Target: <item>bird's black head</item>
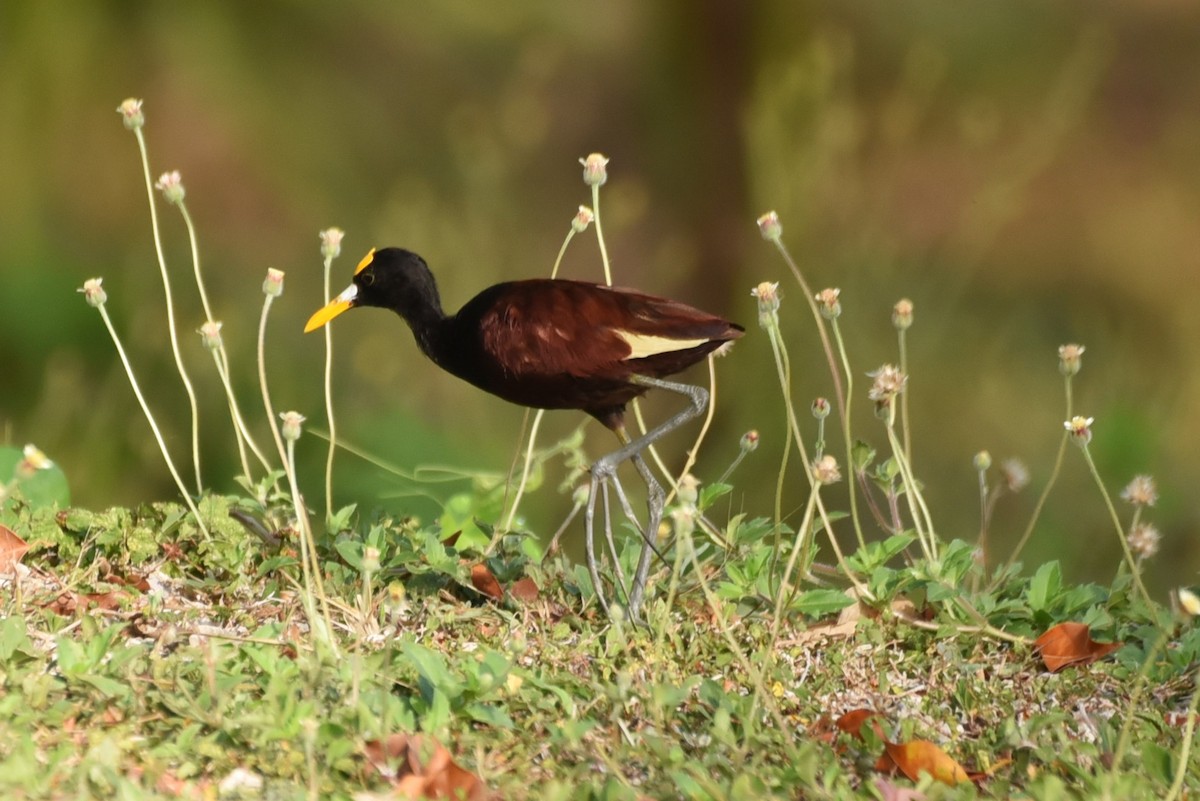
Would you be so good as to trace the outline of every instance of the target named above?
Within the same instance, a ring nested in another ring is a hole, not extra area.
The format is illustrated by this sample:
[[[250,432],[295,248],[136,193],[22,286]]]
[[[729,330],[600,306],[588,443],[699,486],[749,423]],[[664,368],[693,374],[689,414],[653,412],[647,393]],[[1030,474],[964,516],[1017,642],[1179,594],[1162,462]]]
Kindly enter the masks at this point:
[[[436,283],[425,261],[418,255],[405,249],[389,247],[370,251],[360,262],[355,271],[353,283],[310,318],[305,328],[306,333],[319,328],[348,309],[360,306],[371,306],[392,309],[412,324],[443,316]]]

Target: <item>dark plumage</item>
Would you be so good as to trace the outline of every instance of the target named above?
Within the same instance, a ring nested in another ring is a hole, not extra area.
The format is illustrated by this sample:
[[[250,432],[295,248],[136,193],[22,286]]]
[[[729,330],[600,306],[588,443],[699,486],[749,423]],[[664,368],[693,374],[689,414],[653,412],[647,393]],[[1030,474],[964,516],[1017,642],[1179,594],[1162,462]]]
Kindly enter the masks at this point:
[[[407,250],[387,247],[370,253],[358,267],[351,286],[311,318],[305,331],[314,330],[349,308],[369,305],[393,310],[407,322],[421,351],[438,366],[488,392],[513,403],[534,408],[583,410],[613,430],[620,430],[626,403],[648,390],[629,381],[631,375],[665,378],[698,362],[722,344],[743,335],[740,326],[672,300],[581,281],[554,279],[533,279],[504,282],[483,290],[453,315],[443,313],[436,283],[423,258]]]
[[[603,509],[607,517],[609,485],[614,485],[625,510],[630,508],[616,476],[616,465],[629,458],[647,485],[649,511],[642,554],[628,593],[628,615],[637,621],[663,507],[664,492],[641,457],[641,452],[658,438],[704,411],[709,397],[703,388],[663,380],[705,358],[708,354],[744,333],[743,327],[672,300],[581,281],[533,279],[500,283],[482,291],[452,316],[443,312],[435,280],[422,258],[398,247],[372,250],[357,266],[352,285],[309,318],[305,331],[315,330],[350,308],[369,305],[393,310],[408,323],[422,352],[443,369],[502,399],[533,408],[583,410],[617,433],[624,445],[593,463],[586,517],[587,558],[592,583],[601,605],[608,609],[595,555],[594,520],[597,496],[604,494]],[[651,388],[665,389],[688,397],[690,406],[631,443],[622,424],[627,403]],[[611,554],[617,554],[610,521],[606,518],[605,532]],[[618,569],[618,586],[624,581]]]

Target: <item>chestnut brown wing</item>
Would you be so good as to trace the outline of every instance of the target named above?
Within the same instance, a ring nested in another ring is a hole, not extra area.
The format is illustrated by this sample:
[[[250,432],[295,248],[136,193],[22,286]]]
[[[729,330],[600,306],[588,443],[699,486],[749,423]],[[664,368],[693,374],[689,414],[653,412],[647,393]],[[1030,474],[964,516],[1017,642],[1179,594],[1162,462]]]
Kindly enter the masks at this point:
[[[645,360],[661,354],[684,352],[713,341],[718,343],[742,334],[737,326],[676,301],[590,283],[564,280],[531,280],[498,285],[484,293],[490,297],[473,309],[482,296],[464,307],[459,316],[477,311],[482,349],[509,375],[569,375],[578,378],[626,378],[631,371],[631,362]]]
[[[444,354],[442,366],[484,390],[515,403],[538,408],[572,408],[586,410],[612,427],[627,402],[645,389],[628,381],[632,373],[662,377],[691,366],[726,340],[740,336],[740,327],[682,304],[639,293],[576,281],[536,279],[495,285],[466,304],[453,319],[455,354]]]

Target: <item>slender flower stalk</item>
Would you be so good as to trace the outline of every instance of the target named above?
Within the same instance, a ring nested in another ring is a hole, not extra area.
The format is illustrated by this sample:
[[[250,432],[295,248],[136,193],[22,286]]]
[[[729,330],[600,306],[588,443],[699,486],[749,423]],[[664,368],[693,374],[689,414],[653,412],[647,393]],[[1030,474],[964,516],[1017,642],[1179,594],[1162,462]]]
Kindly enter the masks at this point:
[[[1138,709],[1147,686],[1151,669],[1158,664],[1158,656],[1171,640],[1171,629],[1164,627],[1146,652],[1139,670],[1134,680],[1127,707],[1128,711]],[[1110,772],[1114,776],[1122,769],[1124,758],[1130,743],[1133,723],[1138,719],[1138,715],[1126,714],[1115,747],[1112,752]]]
[[[791,397],[790,386],[791,375],[789,358],[779,330],[778,308],[780,304],[777,283],[763,282],[751,292],[758,301],[760,327],[767,331],[785,404],[789,431],[805,465],[809,465],[810,461],[800,430]],[[874,597],[849,568],[833,531],[833,526],[823,502],[818,493],[818,484],[812,471],[806,470],[806,475],[819,517],[842,572],[853,584],[860,598],[868,599]],[[773,560],[777,559],[780,548],[782,528],[782,494],[790,444],[785,443],[777,484],[775,506],[775,540],[773,546]],[[805,537],[803,530],[796,536]]]
[[[261,393],[266,414],[281,463],[287,465],[288,459],[270,396],[265,367],[265,332],[270,309],[274,299],[283,293],[284,271],[270,268],[263,286],[265,298],[260,318],[257,343],[257,362]]]
[[[799,285],[817,324],[819,334],[834,384],[840,412],[845,415],[847,400],[843,387],[843,380],[836,361],[825,324],[825,319],[821,313],[816,298],[805,278],[782,241],[780,221],[776,213],[772,211],[759,218],[758,224],[763,237],[772,243],[780,253]]]
[[[204,347],[212,353],[216,370],[226,391],[227,398],[230,403],[230,412],[235,431],[235,439],[244,476],[248,482],[253,482],[246,450],[239,424],[239,416],[233,402],[232,388],[228,376],[228,372],[224,369],[221,357],[223,346],[220,331],[222,323],[214,321],[208,321],[199,329]]]
[[[144,125],[144,115],[141,109],[142,100],[126,99],[116,111],[121,114],[128,129],[132,130],[138,143],[149,204],[153,236],[166,302],[169,334],[175,362],[188,398],[191,412],[192,452],[197,492],[202,495],[203,489],[200,467],[198,407],[195,393],[182,359],[177,332],[170,281],[164,256],[146,144],[142,129]]]
[[[736,469],[748,454],[756,450],[759,444],[760,436],[758,430],[750,430],[743,435],[739,441],[739,452],[717,481],[716,483],[721,484],[726,482],[730,476]]]
[[[899,471],[914,528],[927,559],[937,559],[937,540],[930,514],[910,465],[906,459],[902,444],[895,430],[895,422],[899,398],[903,393],[907,385],[908,376],[893,365],[885,365],[869,374],[875,380],[867,396],[876,403],[877,414],[883,419],[893,459]]]
[[[980,569],[972,572],[972,591],[977,591],[980,572],[986,573],[988,560],[987,555],[987,540],[991,514],[993,496],[988,487],[987,478],[987,471],[991,468],[992,460],[989,451],[984,450],[978,452],[972,460],[977,473],[980,499],[980,528],[976,548],[976,562]]]
[[[601,224],[599,197],[599,189],[607,180],[606,166],[609,159],[599,153],[592,153],[584,159],[580,159],[580,163],[584,166],[583,176],[584,182],[591,187],[592,195],[592,213],[605,274],[605,282],[608,287],[612,285],[611,269]]]
[[[327,422],[329,433],[325,478],[326,525],[333,519],[333,502],[332,481],[334,460],[337,444],[335,419],[332,395],[332,367],[333,361],[332,326],[324,325],[325,347],[324,390]],[[324,259],[324,300],[327,304],[332,298],[330,277],[332,261],[340,254],[344,231],[334,226],[320,233],[322,255]]]
[[[187,506],[192,513],[201,532],[208,539],[209,533],[196,506],[171,458],[164,439],[137,381],[134,372],[116,331],[106,310],[107,295],[103,289],[101,278],[88,279],[79,291],[83,293],[87,302],[98,310],[113,342],[135,395],[151,429],[170,473]]]
[[[336,658],[340,653],[335,639],[332,635],[332,626],[327,597],[324,590],[319,560],[308,515],[298,484],[295,463],[295,442],[299,439],[305,418],[296,411],[280,413],[281,427],[272,422],[273,431],[281,431],[282,437],[286,442],[286,452],[284,464],[300,536],[301,563],[305,586],[304,600],[311,630],[316,636],[316,640],[326,645]],[[319,600],[321,611],[319,615],[313,601],[314,593]]]
[[[760,703],[772,717],[776,727],[788,727],[787,723],[781,712],[773,702],[773,696],[768,693],[763,673],[742,649],[742,645],[733,632],[733,626],[728,619],[725,603],[718,598],[707,577],[707,572],[703,567],[692,537],[685,528],[679,538],[678,559],[690,562],[715,624],[725,641],[733,658],[755,688],[753,706],[746,718],[748,727],[753,726],[758,718],[757,708]]]
[[[799,590],[801,581],[792,582],[793,574],[800,579],[809,578],[815,551],[812,544],[813,522],[813,512],[821,502],[820,488],[841,480],[840,470],[835,457],[829,454],[817,458],[810,467],[811,478],[815,479],[800,529],[803,535],[796,538],[781,580],[772,622],[771,653],[778,639],[783,610],[790,606]],[[796,564],[802,556],[803,561],[797,570]]]
[[[1188,706],[1185,725],[1181,736],[1182,746],[1178,759],[1172,784],[1164,801],[1176,801],[1180,796],[1186,780],[1190,763],[1190,752],[1193,746],[1194,738],[1198,715],[1197,711],[1200,707],[1200,668],[1193,673],[1194,688]]]
[[[905,487],[905,496],[909,503],[910,513],[919,534],[923,534],[931,560],[938,557],[938,540],[929,509],[911,467],[903,451],[903,446],[895,431],[894,406],[893,413],[887,421],[887,430],[889,441]]]
[[[911,300],[902,299],[894,305],[892,318],[893,324],[897,331],[899,368],[906,375],[910,375],[907,353],[907,330],[911,327],[913,320],[913,305]],[[900,418],[905,457],[911,466],[912,460],[911,429],[909,419],[909,393],[905,392],[900,398]]]
[[[534,461],[536,440],[542,419],[544,415],[544,410],[538,409],[535,414],[530,430],[528,442],[524,458],[521,477],[504,525],[501,530],[497,532],[492,541],[496,541],[502,532],[511,531],[517,514],[518,508],[528,483]],[[489,553],[491,548],[489,543]]]
[[[770,211],[758,218],[757,223],[763,238],[775,246],[800,286],[817,326],[818,332],[833,382],[839,410],[842,420],[842,430],[847,464],[853,464],[853,445],[849,424],[850,409],[849,404],[849,386],[852,379],[843,344],[839,335],[839,345],[844,373],[839,371],[827,328],[815,295],[782,240],[782,227],[777,212]],[[856,534],[861,547],[865,541],[857,511],[855,492],[851,487],[851,515]],[[835,332],[838,328],[833,320]]]
[[[543,565],[550,558],[558,553],[558,542],[576,516],[587,505],[590,493],[590,485],[585,483],[576,487],[572,494],[573,507],[569,514],[552,536],[551,540],[545,551],[542,560]]]
[[[664,505],[669,505],[680,491],[681,483],[689,475],[697,460],[701,446],[709,431],[715,416],[715,411],[717,403],[717,387],[715,365],[715,357],[724,353],[719,350],[708,355],[707,362],[709,377],[709,401],[704,419],[692,445],[687,451],[687,456],[685,462],[678,475],[673,478],[671,485],[664,501]]]
[[[555,260],[550,277],[552,279],[556,278],[566,251],[570,243],[576,234],[585,232],[595,218],[593,211],[585,206],[580,206],[578,212],[572,219],[570,229],[565,237]]]
[[[771,635],[772,650],[778,639],[784,608],[792,601],[801,583],[799,579],[792,585],[792,577],[801,554],[810,554],[812,547],[813,520],[821,484],[817,482],[809,496],[798,532],[780,580],[774,611],[772,616]],[[804,567],[796,574],[801,579],[805,577],[810,561],[806,555]]]
[[[270,468],[262,452],[244,424],[230,378],[228,354],[219,331],[222,324],[216,321],[207,294],[202,275],[196,229],[185,202],[186,193],[179,170],[162,174],[155,185],[162,192],[167,202],[178,207],[188,233],[194,277],[206,320],[200,331],[206,347],[213,353],[215,365],[226,395],[239,452],[247,482],[252,480],[245,451],[247,443],[262,465],[264,471],[269,472]]]
[[[249,482],[251,478],[246,451],[247,444],[255,455],[265,472],[269,473],[271,468],[265,456],[251,435],[236,401],[227,361],[224,357],[225,352],[223,344],[216,348],[210,348],[213,354],[215,367],[224,389],[230,406],[230,411],[235,427],[236,439],[244,473]],[[220,339],[221,322],[210,322],[201,327],[201,335],[206,340],[205,345],[209,347],[207,341],[213,334],[205,332],[216,328],[216,337]]]
[[[372,631],[378,631],[374,614],[373,581],[374,576],[379,573],[381,566],[381,553],[377,547],[365,546],[363,550],[361,568],[363,586],[360,598],[360,616],[364,625],[370,624]]]
[[[1080,447],[1089,470],[1099,490],[1109,512],[1125,557],[1126,564],[1130,570],[1134,582],[1148,607],[1152,607],[1153,603],[1143,582],[1135,559],[1111,498],[1104,484],[1088,447],[1092,436],[1091,426],[1094,419],[1076,416],[1064,423],[1068,437]]]
[[[1034,507],[1030,520],[1008,559],[1004,569],[998,573],[997,577],[1004,575],[1016,562],[1021,552],[1031,538],[1049,495],[1060,474],[1070,436],[1069,432],[1063,432],[1050,476]],[[1065,410],[1065,419],[1070,420],[1074,416],[1073,407],[1073,391],[1072,380],[1081,368],[1081,357],[1085,350],[1083,345],[1070,344],[1059,347],[1059,370],[1064,378]]]
[[[802,461],[808,463],[808,457],[800,431],[791,397],[790,378],[790,363],[779,333],[779,316],[780,300],[777,283],[763,281],[750,293],[757,299],[760,327],[767,332],[784,401],[789,437],[785,440],[778,473],[774,505],[775,527],[773,550],[776,555],[780,549],[783,523],[782,508],[786,474],[791,448],[793,441],[800,452]]]
[[[852,405],[848,400],[853,397],[853,375],[838,321],[835,317],[830,322],[845,378],[846,404],[840,416],[843,442],[847,455],[847,462],[852,465],[853,442],[851,432]],[[859,548],[865,548],[865,539],[858,510],[857,481],[851,479],[847,485],[851,514],[851,518]]]

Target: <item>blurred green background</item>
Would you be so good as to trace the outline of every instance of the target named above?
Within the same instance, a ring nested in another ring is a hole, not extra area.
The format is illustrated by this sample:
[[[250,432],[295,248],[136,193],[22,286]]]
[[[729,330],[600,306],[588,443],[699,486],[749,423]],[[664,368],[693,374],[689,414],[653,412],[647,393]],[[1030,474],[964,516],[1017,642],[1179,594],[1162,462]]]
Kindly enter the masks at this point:
[[[493,281],[547,274],[578,204],[589,202],[577,158],[598,150],[612,158],[601,209],[617,282],[676,297],[743,322],[750,334],[721,362],[718,417],[696,472],[710,482],[727,466],[745,429],[758,428],[763,445],[736,475],[732,509],[768,515],[785,426],[767,340],[757,328],[752,286],[779,279],[798,405],[832,391],[800,291],[753,223],[764,210],[779,210],[786,242],[815,287],[841,287],[844,329],[858,378],[858,435],[883,443],[865,397],[865,372],[896,358],[890,306],[905,295],[917,306],[910,348],[915,460],[942,535],[973,539],[979,526],[974,452],[1023,458],[1034,483],[999,506],[994,527],[999,552],[1020,533],[1051,468],[1065,414],[1055,349],[1068,341],[1087,345],[1075,408],[1096,418],[1093,449],[1113,493],[1140,471],[1156,475],[1163,497],[1148,518],[1163,530],[1162,553],[1148,565],[1152,588],[1196,582],[1200,348],[1200,5],[1170,0],[1145,3],[684,2],[190,3],[7,1],[0,5],[0,443],[36,443],[68,473],[76,504],[97,508],[176,495],[96,313],[74,292],[87,277],[104,276],[110,309],[181,465],[187,465],[188,410],[173,365],[135,140],[113,111],[125,97],[144,97],[152,173],[180,169],[200,236],[205,275],[231,354],[242,403],[266,442],[254,376],[253,344],[267,266],[287,271],[286,291],[273,310],[268,341],[273,400],[322,424],[322,341],[300,329],[322,299],[318,231],[334,224],[348,231],[334,286],[338,289],[370,246],[403,244],[428,257],[451,310]],[[335,324],[338,419],[346,437],[395,462],[506,471],[517,446],[523,412],[453,380],[422,359],[398,319],[361,311]],[[1069,578],[1108,580],[1119,560],[1115,534],[1080,456],[1072,449],[1026,561],[1062,557]],[[160,203],[186,355],[201,396],[206,483],[232,492],[236,452],[218,382],[194,332],[202,321],[180,216]],[[340,458],[336,500],[435,514],[428,502],[394,498],[395,480],[346,455]],[[535,531],[552,532],[569,508],[555,462],[546,485],[523,506]],[[597,280],[602,273],[592,236],[571,246],[564,274]],[[310,505],[320,509],[324,442],[301,440]],[[543,443],[577,426],[577,414],[549,414]],[[591,424],[586,448],[593,455],[611,447],[611,435]],[[686,435],[663,449],[679,465]],[[652,420],[674,406],[646,403]]]

